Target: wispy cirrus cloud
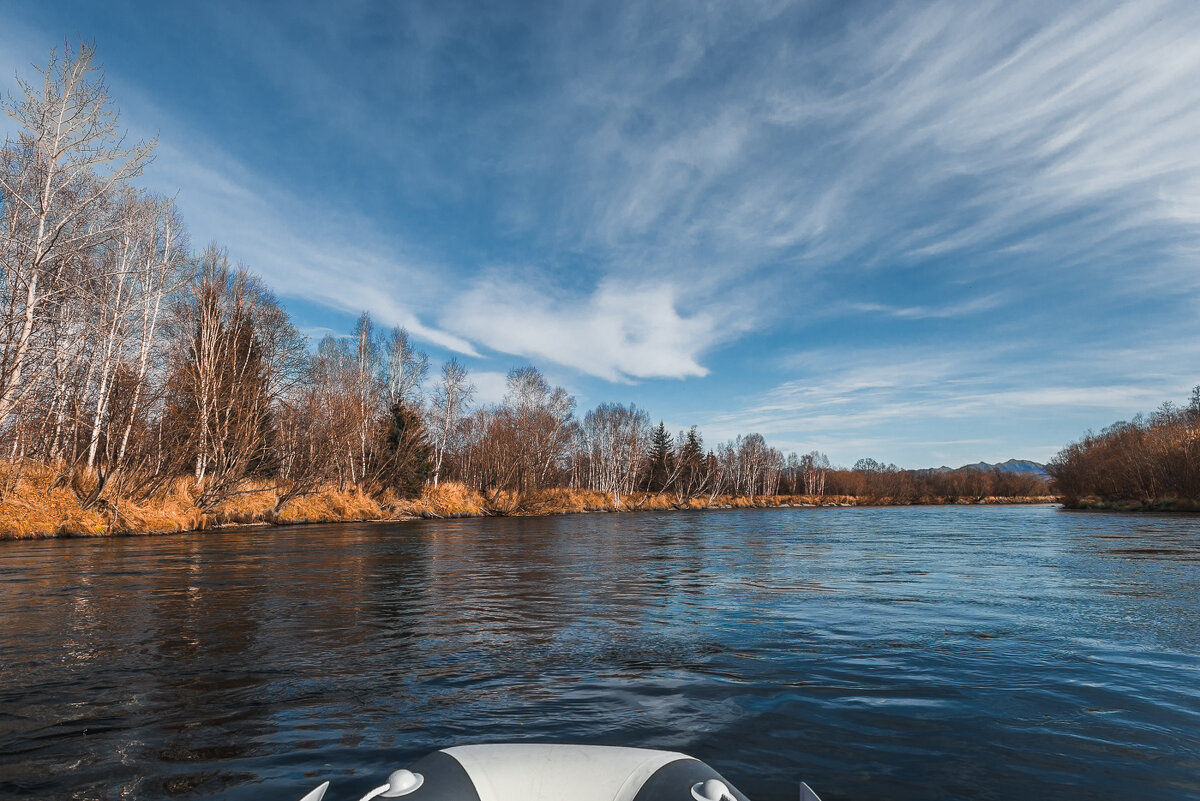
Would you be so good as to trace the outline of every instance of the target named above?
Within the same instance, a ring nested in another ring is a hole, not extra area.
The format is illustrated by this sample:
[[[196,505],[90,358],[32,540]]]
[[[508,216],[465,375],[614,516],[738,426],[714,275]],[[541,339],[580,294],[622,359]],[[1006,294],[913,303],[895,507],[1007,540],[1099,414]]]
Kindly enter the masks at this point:
[[[165,4],[141,10],[145,28],[194,30],[199,42],[159,48],[151,60],[130,49],[106,53],[103,25],[121,42],[120,9],[70,9],[49,0],[29,8],[20,39],[58,43],[41,9],[94,26],[117,94],[141,132],[162,128],[162,152],[146,180],[179,198],[197,240],[219,239],[283,293],[334,314],[306,324],[335,327],[362,307],[390,324],[404,324],[434,348],[466,355],[496,390],[500,359],[530,360],[578,379],[620,383],[628,399],[652,398],[671,419],[702,395],[711,436],[760,426],[783,442],[901,443],[892,459],[982,438],[1004,448],[1066,440],[1105,415],[1123,416],[1189,384],[1190,356],[1165,343],[1198,341],[1200,240],[1200,7],[1185,0],[1075,3],[927,1],[888,6],[849,3],[601,1],[563,6],[477,6],[416,2],[399,5],[290,3],[286,19],[273,8],[217,0],[191,11]],[[653,387],[655,378],[687,379],[683,401]],[[776,358],[801,346],[820,358]],[[749,381],[741,364],[770,365]]]
[[[1121,237],[1161,238],[1147,227],[1191,217],[1199,162],[1192,132],[1200,115],[1191,83],[1200,65],[1191,37],[1200,27],[1200,12],[1185,2],[1080,5],[931,3],[896,7],[868,18],[847,7],[831,37],[804,36],[805,13],[723,7],[701,21],[677,23],[678,45],[663,44],[659,31],[664,18],[637,4],[622,7],[618,23],[594,35],[625,57],[603,71],[585,63],[593,49],[559,55],[572,101],[549,99],[556,130],[600,122],[570,150],[581,161],[567,176],[585,205],[567,207],[579,237],[619,250],[630,242],[662,249],[661,269],[670,269],[671,255],[702,247],[718,257],[713,269],[746,267],[733,253],[749,253],[761,263],[783,253],[830,261],[857,253],[902,255],[914,260],[980,248],[1012,248],[1029,241],[1058,255],[1107,254]],[[718,15],[734,16],[742,23],[725,30],[708,24]],[[1047,227],[1089,235],[1038,239]],[[733,52],[750,47],[756,52],[737,61]],[[726,67],[718,81],[710,78],[716,63]],[[1179,229],[1173,235],[1194,238],[1194,231]]]
[[[881,313],[895,318],[912,320],[943,319],[970,316],[1002,306],[1008,298],[1008,294],[999,292],[959,302],[953,302],[939,306],[896,306],[878,303],[853,303],[850,307],[854,312]]]
[[[904,455],[914,450],[938,454],[942,461],[1002,460],[1013,457],[1013,431],[1033,434],[1022,458],[1048,459],[1069,439],[1106,424],[1157,408],[1164,400],[1184,402],[1188,384],[1180,381],[1171,366],[1200,358],[1200,343],[1164,339],[1158,352],[1132,367],[1128,361],[1135,351],[1122,347],[1119,332],[1110,339],[1070,354],[1058,355],[1055,371],[1047,372],[1039,361],[1028,358],[1043,346],[1036,341],[993,343],[990,347],[945,343],[937,346],[815,349],[790,355],[788,371],[800,376],[776,384],[760,394],[744,397],[739,407],[713,415],[712,433],[721,438],[749,431],[763,432],[783,448],[828,450],[835,460],[849,464],[862,455],[882,455],[884,459],[919,467]],[[1037,444],[1036,434],[1060,429],[1064,420],[1070,421],[1069,436],[1053,445]]]
[[[527,242],[520,256],[534,263],[578,252],[585,272],[567,313],[604,299],[593,287],[628,280],[671,284],[680,302],[706,313],[735,303],[745,325],[718,328],[707,348],[771,326],[825,294],[849,289],[840,279],[899,259],[908,266],[958,253],[972,262],[959,267],[985,284],[1030,271],[1044,282],[1047,261],[1120,280],[1132,247],[1167,252],[1169,243],[1200,245],[1192,219],[1200,215],[1200,158],[1193,133],[1200,121],[1192,80],[1200,66],[1191,35],[1200,30],[1200,12],[1188,3],[1161,1],[1132,4],[920,3],[868,15],[856,6],[714,3],[702,13],[681,14],[655,3],[597,4],[589,10],[543,12],[526,42],[528,64],[508,64],[509,42],[493,34],[511,20],[496,9],[482,26],[450,8],[438,14],[419,4],[376,20],[365,6],[332,21],[315,5],[299,5],[292,28],[250,38],[256,10],[211,11],[211,24],[228,33],[307,120],[336,129],[352,150],[399,174],[403,197],[420,194],[458,219],[466,193],[475,192],[480,212],[466,230],[496,229]],[[362,237],[380,213],[335,190],[339,210],[325,228],[342,236],[314,243],[312,229],[281,231],[279,246],[301,263],[299,292],[347,308],[375,290],[408,310],[401,316],[420,328],[417,307],[474,294],[472,284],[488,277],[479,265],[440,251],[403,223],[399,235]],[[946,306],[941,265],[920,269],[909,287],[923,302],[883,303],[868,297],[842,307],[904,319],[939,319],[993,310],[990,304]],[[208,227],[253,245],[256,237],[238,231],[240,221],[262,219],[261,191],[235,194],[193,179],[208,161],[189,165],[193,215],[200,222],[214,209],[227,210]],[[465,42],[473,48],[465,66],[503,65],[443,91],[447,50]],[[705,351],[683,352],[668,340],[662,344],[680,363],[628,375],[701,375],[693,364]],[[764,285],[783,279],[816,281],[824,290],[763,300]],[[331,61],[330,52],[362,40],[367,24],[377,27],[379,40]],[[300,208],[317,219],[310,198],[275,196],[268,206]],[[245,162],[230,156],[220,171],[256,182]],[[1177,261],[1166,255],[1143,267],[1180,276]],[[422,129],[422,118],[441,120],[449,145]],[[438,343],[463,352],[480,346],[429,333]],[[570,349],[524,347],[520,355],[548,358]],[[374,80],[361,91],[346,91],[346,81],[364,73]],[[537,319],[558,325],[549,303]],[[205,152],[189,140],[176,151]],[[510,336],[507,351],[530,339]],[[621,338],[619,323],[601,341]],[[597,306],[593,317],[616,320]]]

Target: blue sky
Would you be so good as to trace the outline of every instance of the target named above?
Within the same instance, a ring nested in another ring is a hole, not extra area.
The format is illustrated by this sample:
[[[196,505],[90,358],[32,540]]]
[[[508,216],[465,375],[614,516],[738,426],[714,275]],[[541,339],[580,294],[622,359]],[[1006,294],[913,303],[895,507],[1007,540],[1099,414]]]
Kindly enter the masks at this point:
[[[865,456],[910,467],[1050,456],[1080,433],[1187,396],[1200,377],[1200,8],[1195,2],[691,3],[221,2],[0,2],[0,70],[27,75],[65,40],[93,39],[131,137],[160,136],[159,154],[142,181],[177,198],[196,246],[216,240],[267,280],[310,336],[347,332],[360,308],[415,333],[436,361],[457,354],[469,365],[484,401],[498,400],[507,368],[529,361],[576,394],[583,409],[602,401],[635,402],[676,429],[697,423],[710,443],[755,430],[786,451],[820,449],[842,464]]]

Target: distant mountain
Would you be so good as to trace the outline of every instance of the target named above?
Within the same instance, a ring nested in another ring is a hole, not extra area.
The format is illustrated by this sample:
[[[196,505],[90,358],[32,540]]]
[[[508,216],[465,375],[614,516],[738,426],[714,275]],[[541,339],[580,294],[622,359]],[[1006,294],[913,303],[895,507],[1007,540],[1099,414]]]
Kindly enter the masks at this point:
[[[1045,464],[1027,460],[1011,459],[1001,463],[992,464],[984,462],[980,462],[964,465],[957,470],[989,470],[996,469],[1006,472],[1034,474],[1043,479],[1048,478]],[[951,471],[952,468],[942,466],[939,470]]]
[[[945,465],[935,468],[918,469],[911,472],[922,473],[953,472],[968,470],[981,470],[986,471],[996,469],[1006,472],[1031,474],[1047,480],[1048,476],[1046,469],[1046,465],[1029,460],[1011,459],[1001,463],[978,462],[954,468]]]

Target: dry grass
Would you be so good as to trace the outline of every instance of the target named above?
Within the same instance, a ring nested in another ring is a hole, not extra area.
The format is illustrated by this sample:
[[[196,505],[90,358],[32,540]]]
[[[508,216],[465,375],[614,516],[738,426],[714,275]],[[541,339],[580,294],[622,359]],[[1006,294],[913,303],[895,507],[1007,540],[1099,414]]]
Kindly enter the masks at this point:
[[[26,465],[17,479],[15,465],[0,463],[0,477],[6,486],[15,485],[0,502],[0,537],[13,538],[51,534],[105,534],[108,523],[104,514],[82,511],[73,491],[67,487],[49,488],[57,476],[57,472],[43,465]]]
[[[276,514],[277,488],[270,482],[247,482],[237,494],[206,514],[194,505],[198,492],[191,477],[180,477],[173,482],[163,497],[139,502],[123,499],[116,506],[106,503],[101,508],[86,510],[81,507],[78,496],[67,486],[52,486],[58,476],[58,471],[46,465],[26,465],[16,481],[13,465],[0,463],[0,482],[11,490],[0,501],[0,538],[7,539],[58,535],[91,536],[128,532],[149,533],[190,531],[228,525],[377,519],[388,516],[381,504],[359,491],[326,487],[313,494],[293,499]],[[90,488],[86,478],[78,483],[77,489],[84,491]]]
[[[518,499],[512,496],[509,513],[524,516],[536,516],[552,514],[568,514],[595,511],[609,511],[614,509],[612,494],[595,491],[561,488],[553,488],[529,493]]]
[[[386,516],[384,508],[375,500],[357,488],[341,489],[332,486],[323,488],[312,494],[293,499],[283,506],[274,522],[289,523],[379,519]],[[272,509],[277,497],[273,491],[269,497]]]
[[[429,486],[425,487],[421,498],[417,499],[395,501],[390,506],[394,512],[414,516],[446,517],[450,516],[481,515],[485,514],[487,505],[483,496],[477,491],[459,482],[439,482],[437,487]]]
[[[58,473],[46,465],[25,465],[18,478],[13,465],[0,462],[0,485],[11,489],[0,501],[0,539],[76,535],[91,536],[131,532],[149,533],[189,531],[238,524],[276,524],[391,519],[407,517],[450,517],[492,515],[534,516],[591,512],[721,508],[760,508],[790,506],[850,506],[869,502],[848,496],[723,496],[680,499],[668,494],[637,493],[621,497],[618,504],[610,493],[565,488],[547,489],[520,496],[508,491],[486,496],[458,482],[443,482],[437,487],[427,486],[419,499],[398,499],[388,494],[375,498],[355,489],[341,489],[332,485],[289,501],[276,513],[279,488],[269,481],[247,482],[238,493],[206,515],[193,505],[198,493],[191,477],[177,478],[162,499],[140,502],[124,500],[117,506],[94,510],[83,510],[74,491],[65,485],[52,488]],[[1049,503],[1058,499],[1050,498],[985,498],[978,503]],[[947,499],[921,499],[920,503],[947,503]],[[871,499],[871,505],[887,505],[890,499]]]

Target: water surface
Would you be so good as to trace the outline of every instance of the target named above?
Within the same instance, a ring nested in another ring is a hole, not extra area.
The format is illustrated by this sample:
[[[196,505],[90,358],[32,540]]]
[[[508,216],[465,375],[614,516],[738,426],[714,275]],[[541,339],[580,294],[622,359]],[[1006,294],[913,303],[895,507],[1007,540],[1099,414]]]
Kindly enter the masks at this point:
[[[710,762],[756,801],[795,798],[802,778],[830,801],[839,799],[1200,798],[1200,522],[1193,518],[1066,513],[1047,506],[728,511],[299,527],[151,538],[0,543],[0,796],[43,799],[212,798],[294,800],[322,779],[333,779],[331,801],[356,800],[391,770],[434,748],[473,742],[524,740],[624,744],[684,750]]]

